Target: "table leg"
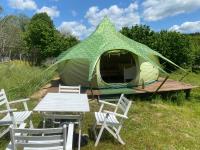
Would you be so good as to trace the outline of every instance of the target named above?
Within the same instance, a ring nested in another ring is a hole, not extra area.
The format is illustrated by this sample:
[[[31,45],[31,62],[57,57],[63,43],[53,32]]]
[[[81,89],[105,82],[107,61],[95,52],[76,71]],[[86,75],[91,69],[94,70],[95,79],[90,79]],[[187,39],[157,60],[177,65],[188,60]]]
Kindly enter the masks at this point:
[[[81,129],[79,129],[79,141],[78,146],[78,150],[80,150],[81,142]]]
[[[45,115],[46,114],[42,113],[43,119],[43,128],[45,128],[46,124],[46,120]]]
[[[82,114],[80,114],[79,127],[79,137],[78,146],[78,150],[80,150],[81,144],[81,133],[82,119]]]

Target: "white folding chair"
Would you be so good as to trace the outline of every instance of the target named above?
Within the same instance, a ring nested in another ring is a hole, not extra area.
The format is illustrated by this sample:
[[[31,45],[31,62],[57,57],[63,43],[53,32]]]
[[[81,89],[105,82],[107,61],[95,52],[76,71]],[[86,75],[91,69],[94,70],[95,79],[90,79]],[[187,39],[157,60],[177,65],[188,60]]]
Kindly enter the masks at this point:
[[[78,86],[64,86],[59,84],[59,93],[75,93],[80,94],[81,86],[80,85]]]
[[[97,146],[101,137],[103,130],[105,129],[118,140],[121,144],[125,144],[123,140],[121,138],[119,134],[122,127],[123,123],[125,119],[128,119],[127,115],[132,102],[130,101],[125,97],[124,98],[124,94],[121,94],[120,98],[117,104],[115,104],[107,102],[100,100],[99,101],[101,104],[99,111],[100,112],[95,112],[95,115],[96,121],[93,126],[93,128],[94,134],[96,139],[95,146]],[[107,105],[115,108],[114,112],[103,110],[104,109],[104,105]],[[96,127],[97,125],[102,126],[97,137],[96,131]],[[121,110],[121,113],[117,113],[120,112]]]
[[[22,129],[11,127],[10,126],[10,131],[11,141],[8,145],[7,149],[5,150],[15,150],[19,149],[28,150],[72,150],[73,140],[74,124],[70,123],[67,129],[67,125],[66,124],[61,128],[55,128],[35,129],[31,129],[33,128],[26,129]]]
[[[1,110],[0,113],[5,115],[0,119],[0,126],[7,126],[7,128],[0,133],[0,138],[6,134],[9,130],[9,126],[11,125],[15,125],[13,126],[17,127],[17,125],[23,124],[26,119],[31,115],[32,111],[30,111],[29,112],[28,107],[26,102],[30,99],[24,99],[8,102],[4,89],[3,88],[0,92],[0,107],[2,107],[4,109],[6,108],[6,110]],[[23,103],[25,111],[15,111],[18,109],[11,109],[10,105],[12,104],[16,104],[17,103]]]

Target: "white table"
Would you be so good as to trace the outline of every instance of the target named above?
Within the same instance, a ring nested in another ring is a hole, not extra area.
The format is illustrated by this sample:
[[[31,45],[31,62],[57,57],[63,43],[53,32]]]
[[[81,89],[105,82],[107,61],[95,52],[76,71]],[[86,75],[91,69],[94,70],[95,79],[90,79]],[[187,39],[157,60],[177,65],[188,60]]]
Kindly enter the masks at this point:
[[[89,106],[87,94],[78,94],[60,93],[48,93],[38,104],[33,110],[38,112],[45,113],[54,113],[59,112],[70,113],[79,113],[80,115],[86,112],[88,112],[90,111]],[[78,149],[80,149],[81,137],[81,120],[80,118],[79,125],[79,142]]]

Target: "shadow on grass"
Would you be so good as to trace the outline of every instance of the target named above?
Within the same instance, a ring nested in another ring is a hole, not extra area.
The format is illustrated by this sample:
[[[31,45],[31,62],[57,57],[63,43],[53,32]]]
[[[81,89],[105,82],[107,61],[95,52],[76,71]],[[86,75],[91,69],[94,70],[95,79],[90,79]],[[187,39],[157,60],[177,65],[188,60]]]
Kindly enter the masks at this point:
[[[114,137],[106,130],[104,129],[100,139],[100,141],[108,141],[113,142],[114,141]],[[95,136],[92,130],[92,128],[88,128],[89,139],[95,142],[96,140]],[[96,128],[96,131],[98,137],[98,134],[101,128],[99,127],[100,128]]]

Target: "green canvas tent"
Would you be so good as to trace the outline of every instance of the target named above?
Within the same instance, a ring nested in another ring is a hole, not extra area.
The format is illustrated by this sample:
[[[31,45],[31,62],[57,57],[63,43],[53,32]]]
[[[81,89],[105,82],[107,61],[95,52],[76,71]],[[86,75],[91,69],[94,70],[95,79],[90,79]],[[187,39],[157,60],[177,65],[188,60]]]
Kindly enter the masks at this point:
[[[157,52],[142,44],[130,39],[126,37],[116,30],[114,26],[106,16],[98,26],[97,29],[86,39],[82,41],[78,44],[62,53],[58,58],[57,65],[58,63],[58,69],[61,79],[65,85],[80,85],[84,87],[103,88],[109,88],[130,87],[137,86],[143,84],[148,84],[156,81],[159,75],[160,71],[166,73],[161,67],[157,57],[160,57],[178,67],[178,66]]]

